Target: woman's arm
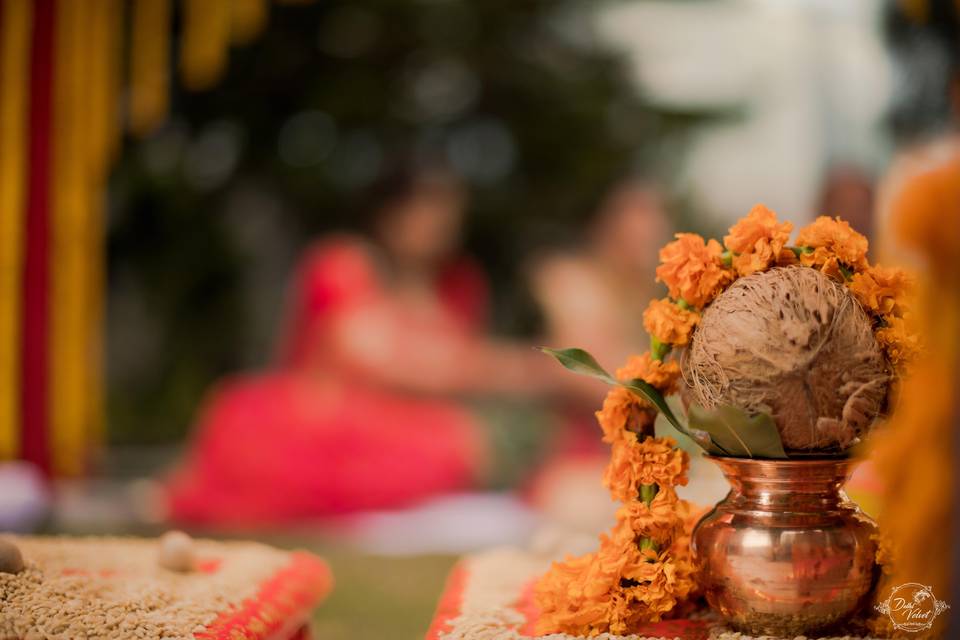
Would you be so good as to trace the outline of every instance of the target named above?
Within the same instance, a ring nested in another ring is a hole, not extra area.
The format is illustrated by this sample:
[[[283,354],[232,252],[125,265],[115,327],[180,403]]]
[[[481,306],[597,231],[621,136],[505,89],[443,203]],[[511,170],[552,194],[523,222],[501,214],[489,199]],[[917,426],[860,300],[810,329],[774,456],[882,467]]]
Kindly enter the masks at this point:
[[[430,331],[397,323],[392,311],[385,304],[359,307],[338,314],[332,320],[327,357],[336,369],[381,385],[414,392],[436,394],[500,394],[518,396],[542,395],[557,390],[561,378],[559,368],[547,358],[528,346],[486,339],[451,331]]]

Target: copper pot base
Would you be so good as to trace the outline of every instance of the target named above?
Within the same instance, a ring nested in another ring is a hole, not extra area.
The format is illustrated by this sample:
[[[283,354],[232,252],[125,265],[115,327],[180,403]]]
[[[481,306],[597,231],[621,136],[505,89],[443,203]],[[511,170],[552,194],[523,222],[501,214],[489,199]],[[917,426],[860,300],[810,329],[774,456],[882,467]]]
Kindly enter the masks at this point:
[[[739,631],[755,635],[796,636],[824,632],[850,619],[866,602],[876,580],[875,541],[876,525],[848,499],[842,490],[851,470],[852,461],[839,459],[780,460],[757,460],[706,456],[720,467],[731,486],[730,494],[698,523],[691,542],[709,605],[730,625]]]

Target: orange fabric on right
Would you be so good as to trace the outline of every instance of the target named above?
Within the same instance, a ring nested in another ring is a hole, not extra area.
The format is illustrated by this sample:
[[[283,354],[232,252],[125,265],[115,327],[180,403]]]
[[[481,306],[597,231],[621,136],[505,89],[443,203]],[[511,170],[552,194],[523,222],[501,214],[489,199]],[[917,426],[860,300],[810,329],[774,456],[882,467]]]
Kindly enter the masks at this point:
[[[914,253],[921,273],[921,299],[916,314],[926,348],[899,394],[900,402],[889,427],[879,434],[874,443],[877,472],[886,490],[878,518],[885,542],[882,548],[885,574],[876,598],[883,601],[894,586],[914,581],[931,587],[937,598],[951,601],[951,570],[956,538],[952,509],[954,505],[956,439],[960,416],[956,393],[960,364],[960,183],[960,143],[954,143],[953,152],[941,162],[918,172],[906,181],[891,200],[891,231],[902,248]],[[909,635],[916,637],[942,637],[951,611],[937,617],[932,630]],[[879,616],[877,632],[891,632],[887,616]]]

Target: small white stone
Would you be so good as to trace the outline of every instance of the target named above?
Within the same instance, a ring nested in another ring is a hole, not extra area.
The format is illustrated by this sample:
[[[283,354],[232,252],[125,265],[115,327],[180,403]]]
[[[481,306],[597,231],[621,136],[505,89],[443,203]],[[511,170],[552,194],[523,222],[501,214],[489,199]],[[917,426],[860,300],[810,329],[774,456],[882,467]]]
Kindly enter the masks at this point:
[[[161,567],[171,571],[180,572],[192,572],[195,568],[194,544],[191,537],[180,531],[170,531],[161,536],[159,543],[158,561]]]
[[[8,539],[0,538],[0,572],[14,574],[21,572],[24,568],[24,563],[22,555],[18,546]]]

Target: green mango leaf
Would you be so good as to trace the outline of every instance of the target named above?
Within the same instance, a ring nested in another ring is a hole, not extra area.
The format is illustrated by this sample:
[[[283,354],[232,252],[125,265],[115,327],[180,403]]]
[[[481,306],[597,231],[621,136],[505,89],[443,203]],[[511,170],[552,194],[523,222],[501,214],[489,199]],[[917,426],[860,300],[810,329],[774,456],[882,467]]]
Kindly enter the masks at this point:
[[[682,423],[676,416],[663,397],[657,389],[642,379],[634,379],[620,384],[641,397],[653,404],[658,410],[677,430],[690,438],[709,453],[716,455],[725,455],[723,448],[717,445],[708,432]]]
[[[686,427],[677,430],[688,437],[705,451],[711,455],[718,456],[726,456],[731,455],[714,440],[708,432],[694,427],[688,423]]]
[[[661,414],[655,424],[656,432],[661,435],[672,437],[678,440],[680,447],[689,450],[688,440],[701,449],[713,455],[724,456],[725,452],[712,442],[708,433],[692,428],[687,422],[686,430],[682,432],[672,425],[666,417]],[[675,402],[669,398],[665,398],[668,404],[680,421],[686,422],[686,412],[679,400]]]
[[[713,442],[721,447],[728,455],[738,457],[787,459],[780,436],[772,417],[765,413],[750,416],[741,409],[731,406],[720,406],[713,410],[707,410],[699,406],[692,405],[688,414],[689,421],[692,427],[707,432]]]
[[[654,387],[642,379],[636,378],[626,382],[618,383],[640,397],[646,400],[665,416],[672,425],[683,433],[687,428],[676,417],[672,410],[666,402],[661,393]]]
[[[690,428],[679,420],[656,388],[641,379],[634,379],[627,382],[622,382],[612,377],[596,360],[592,355],[580,348],[554,349],[540,346],[539,350],[554,357],[566,368],[577,373],[599,379],[612,385],[620,385],[649,402],[679,431],[689,437],[708,452],[714,455],[726,455],[725,450],[712,439],[709,433],[703,430]]]
[[[578,348],[556,349],[545,347],[537,347],[540,351],[552,356],[566,368],[576,373],[596,378],[613,385],[619,384],[587,351]]]

